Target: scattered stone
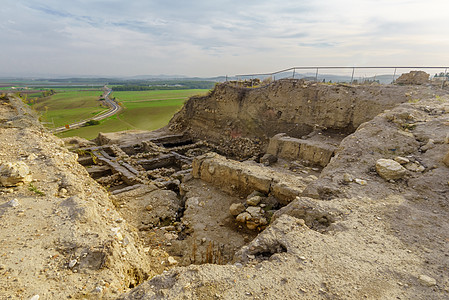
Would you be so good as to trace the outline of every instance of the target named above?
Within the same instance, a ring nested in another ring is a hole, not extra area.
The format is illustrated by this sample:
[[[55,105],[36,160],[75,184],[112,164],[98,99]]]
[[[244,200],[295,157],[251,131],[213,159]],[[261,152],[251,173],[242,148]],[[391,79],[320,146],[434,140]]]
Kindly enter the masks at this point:
[[[169,265],[174,266],[172,265],[177,265],[178,263],[178,261],[174,258],[171,256],[169,256],[167,260],[169,264]]]
[[[362,179],[357,178],[353,181],[356,182],[358,184],[363,185],[367,185],[367,181]]]
[[[152,205],[148,205],[144,208],[148,211],[152,211],[153,208]]]
[[[251,218],[251,216],[248,212],[244,212],[240,214],[236,217],[236,221],[241,223],[245,223],[247,220]]]
[[[262,209],[259,207],[255,207],[251,206],[253,207],[249,207],[245,210],[253,217],[256,218],[261,217],[261,215]]]
[[[20,161],[18,162],[11,162],[4,164],[0,166],[0,184],[7,187],[11,187],[31,182],[32,179],[29,168],[24,162]]]
[[[237,216],[243,212],[245,211],[245,206],[241,203],[232,203],[230,207],[230,211],[231,215],[236,216]]]
[[[40,296],[39,295],[35,295],[28,300],[39,300]]]
[[[394,158],[395,161],[402,165],[409,163],[410,161],[409,159],[404,157],[398,156]]]
[[[425,167],[420,164],[416,162],[411,162],[404,165],[404,167],[408,170],[414,172],[422,173],[425,169]]]
[[[350,174],[346,173],[343,175],[343,180],[345,183],[349,183],[353,181],[353,178]]]
[[[435,279],[426,275],[420,275],[418,279],[421,284],[430,287],[435,286],[437,282],[436,281]]]
[[[62,187],[59,191],[59,196],[63,198],[64,197],[66,197],[68,193],[67,189],[63,188]]]
[[[425,144],[427,145],[422,146],[421,149],[422,151],[426,151],[435,147],[435,141],[433,139],[429,139],[427,143]]]
[[[266,166],[269,166],[277,162],[277,157],[272,154],[266,153],[260,160],[260,162]]]
[[[268,222],[266,218],[264,217],[263,217],[259,219],[258,220],[259,225],[263,226],[268,224]]]
[[[247,221],[246,225],[248,229],[253,230],[255,230],[258,226],[258,224],[256,222],[252,221]]]
[[[174,240],[178,238],[178,235],[173,233],[165,233],[164,235],[165,239],[170,240],[168,241],[173,240]]]
[[[74,259],[70,261],[68,267],[71,269],[76,265],[78,261],[75,259]]]
[[[295,222],[299,225],[304,226],[305,224],[305,223],[304,219],[299,219]]]
[[[388,181],[389,180],[393,179],[394,180],[402,178],[406,173],[406,169],[399,163],[393,160],[389,159],[379,159],[376,163],[376,170],[379,175],[384,179]]]
[[[15,199],[10,200],[7,204],[11,207],[16,207],[20,205],[19,201],[18,200],[14,198]]]
[[[246,201],[246,203],[250,206],[257,206],[261,201],[262,200],[260,196],[255,196],[251,198]]]

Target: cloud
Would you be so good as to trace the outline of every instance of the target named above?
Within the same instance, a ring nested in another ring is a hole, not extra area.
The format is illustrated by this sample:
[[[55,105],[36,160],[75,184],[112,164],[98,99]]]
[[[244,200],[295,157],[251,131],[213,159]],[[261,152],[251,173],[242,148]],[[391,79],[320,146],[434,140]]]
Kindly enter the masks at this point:
[[[277,1],[195,0],[191,1],[171,0],[129,0],[75,0],[71,1],[51,0],[5,0],[5,4],[1,6],[0,33],[3,54],[0,58],[1,71],[2,75],[14,72],[24,74],[30,72],[89,75],[121,75],[175,73],[195,76],[260,72],[268,72],[296,65],[351,65],[359,63],[375,64],[413,64],[418,62],[431,65],[448,63],[443,49],[449,49],[449,30],[445,23],[446,2],[441,0],[416,1],[408,0],[310,1],[283,0]]]

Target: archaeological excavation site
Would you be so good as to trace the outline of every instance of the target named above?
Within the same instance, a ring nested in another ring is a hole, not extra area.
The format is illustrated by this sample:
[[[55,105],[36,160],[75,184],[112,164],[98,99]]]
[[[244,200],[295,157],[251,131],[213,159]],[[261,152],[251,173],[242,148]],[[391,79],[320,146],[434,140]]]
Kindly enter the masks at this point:
[[[238,82],[219,83],[208,95],[191,97],[165,128],[154,131],[128,131],[100,134],[93,140],[78,138],[58,139],[42,126],[34,112],[17,97],[3,94],[0,100],[0,299],[364,299],[449,299],[449,89],[412,72],[403,75],[393,84],[333,84],[294,79],[282,79],[263,86]]]

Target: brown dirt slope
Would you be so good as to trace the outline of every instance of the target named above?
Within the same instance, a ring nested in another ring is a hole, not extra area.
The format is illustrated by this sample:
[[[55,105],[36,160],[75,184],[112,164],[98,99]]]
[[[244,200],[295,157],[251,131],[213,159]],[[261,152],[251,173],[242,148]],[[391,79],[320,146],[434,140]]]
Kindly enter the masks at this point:
[[[116,212],[105,190],[89,177],[85,169],[77,163],[77,155],[64,149],[62,141],[48,133],[20,100],[12,97],[0,99],[0,164],[22,162],[26,164],[31,172],[32,182],[20,186],[0,187],[0,299],[29,299],[37,294],[42,299],[82,298],[86,299],[113,298],[124,290],[136,285],[153,274],[148,263],[141,254],[140,247],[136,240],[136,235]]]

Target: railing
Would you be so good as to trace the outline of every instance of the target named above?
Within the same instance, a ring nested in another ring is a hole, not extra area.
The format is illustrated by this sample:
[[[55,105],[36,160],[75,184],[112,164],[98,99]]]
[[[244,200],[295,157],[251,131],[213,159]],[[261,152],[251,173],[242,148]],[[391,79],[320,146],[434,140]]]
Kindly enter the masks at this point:
[[[372,66],[364,67],[353,67],[324,66],[322,67],[294,67],[271,73],[260,73],[250,74],[236,75],[237,80],[247,79],[248,78],[253,79],[257,78],[270,77],[274,82],[278,79],[292,78],[295,79],[295,74],[299,80],[298,70],[312,70],[314,71],[313,75],[307,77],[314,77],[315,81],[317,81],[321,70],[348,70],[352,71],[351,76],[350,83],[353,84],[356,73],[356,70],[361,70],[363,69],[371,71],[374,69],[385,70],[394,70],[392,77],[392,83],[394,82],[397,74],[398,70],[406,69],[415,70],[425,70],[429,69],[438,70],[444,70],[444,79],[442,86],[444,86],[444,84],[447,79],[447,71],[449,67],[439,67],[435,66],[417,67],[370,67]],[[378,76],[376,74],[370,78]],[[327,74],[329,76],[336,74]],[[287,75],[292,72],[291,76]],[[275,76],[278,75],[278,78]]]

